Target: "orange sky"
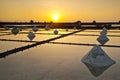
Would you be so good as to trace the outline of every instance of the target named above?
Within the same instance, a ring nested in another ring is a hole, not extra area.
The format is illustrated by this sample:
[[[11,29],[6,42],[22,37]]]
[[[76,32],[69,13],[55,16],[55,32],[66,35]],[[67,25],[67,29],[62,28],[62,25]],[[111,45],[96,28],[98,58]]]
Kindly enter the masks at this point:
[[[37,21],[51,21],[52,14],[57,13],[61,16],[60,17],[59,21],[62,22],[75,21],[79,20],[84,21],[94,21],[92,20],[101,21],[116,21],[120,20],[120,0],[0,0],[0,21],[28,21],[32,19],[32,20]]]

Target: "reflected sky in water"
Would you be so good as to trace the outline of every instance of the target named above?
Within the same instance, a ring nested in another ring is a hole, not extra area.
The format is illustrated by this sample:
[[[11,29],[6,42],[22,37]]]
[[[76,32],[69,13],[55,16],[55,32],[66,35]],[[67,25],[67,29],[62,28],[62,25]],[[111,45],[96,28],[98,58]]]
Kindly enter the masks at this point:
[[[120,75],[119,77],[120,72],[120,68],[119,70],[120,64],[120,57],[119,59],[120,53],[119,54],[120,48],[102,47],[102,48],[112,59],[116,61],[116,64],[105,70],[103,74],[98,77],[97,78],[93,76],[86,66],[81,62],[82,57],[92,49],[92,46],[81,46],[71,45],[55,44],[51,44],[47,43],[42,45],[41,45],[28,49],[24,51],[18,52],[17,54],[13,54],[5,58],[1,58],[0,61],[0,80],[120,80]],[[92,43],[99,44],[96,40],[97,36],[76,36],[72,35],[70,36],[56,40],[54,41],[59,42],[68,42],[87,43]],[[32,43],[14,42],[10,42],[0,41],[0,47],[2,47],[0,50],[1,52],[4,51],[29,44],[33,44]],[[42,40],[52,38],[60,35],[37,35],[36,39],[34,40]],[[4,39],[2,38],[9,39],[19,39],[20,36],[26,37],[26,33],[25,35],[21,34],[19,34],[15,36],[10,35],[11,37],[0,36],[0,39]],[[115,41],[120,39],[119,37],[110,37],[111,39],[110,38],[111,41],[106,44],[111,44],[120,45],[119,41]],[[20,38],[22,39],[29,40],[26,38]],[[64,31],[63,31],[63,33],[69,33]],[[97,33],[95,32],[94,32],[95,35]],[[91,33],[92,34],[94,33],[93,32]],[[78,32],[81,33],[83,32]]]

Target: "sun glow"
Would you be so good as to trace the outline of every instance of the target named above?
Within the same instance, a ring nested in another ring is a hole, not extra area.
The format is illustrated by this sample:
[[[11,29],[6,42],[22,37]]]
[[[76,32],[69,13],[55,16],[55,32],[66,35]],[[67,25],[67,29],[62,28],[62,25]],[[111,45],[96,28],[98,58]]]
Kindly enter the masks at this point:
[[[60,15],[56,13],[52,15],[52,19],[55,23],[56,22],[59,20],[60,16]]]

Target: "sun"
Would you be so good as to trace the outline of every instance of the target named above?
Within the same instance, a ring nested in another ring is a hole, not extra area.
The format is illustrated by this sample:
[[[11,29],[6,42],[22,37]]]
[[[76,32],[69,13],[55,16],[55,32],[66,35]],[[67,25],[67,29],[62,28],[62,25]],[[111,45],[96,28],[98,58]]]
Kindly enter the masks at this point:
[[[55,12],[52,16],[52,20],[55,22],[57,22],[59,19],[60,15],[56,13]]]

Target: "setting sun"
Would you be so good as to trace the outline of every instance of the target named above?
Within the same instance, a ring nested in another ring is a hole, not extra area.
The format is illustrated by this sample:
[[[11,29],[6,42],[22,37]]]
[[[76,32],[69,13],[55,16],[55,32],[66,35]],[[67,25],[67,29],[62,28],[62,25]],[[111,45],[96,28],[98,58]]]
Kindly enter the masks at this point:
[[[55,22],[57,22],[59,19],[60,15],[56,13],[57,14],[53,14],[52,16],[52,20]]]

